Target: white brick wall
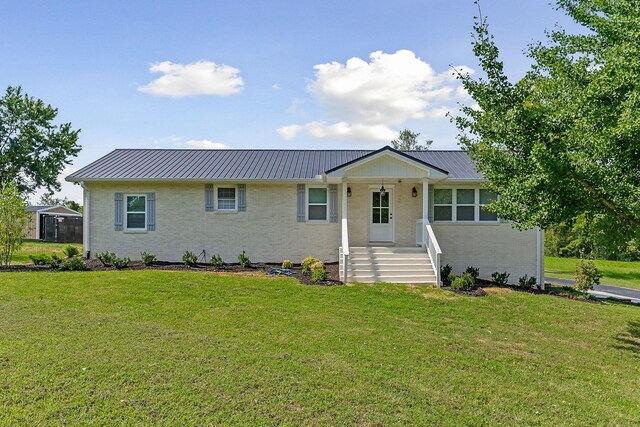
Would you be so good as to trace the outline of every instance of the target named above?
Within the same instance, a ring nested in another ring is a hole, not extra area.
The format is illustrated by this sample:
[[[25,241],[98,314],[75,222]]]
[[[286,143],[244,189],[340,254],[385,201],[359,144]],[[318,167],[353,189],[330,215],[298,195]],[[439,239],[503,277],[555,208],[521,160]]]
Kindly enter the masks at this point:
[[[228,262],[236,262],[238,254],[244,249],[253,262],[281,262],[284,258],[297,262],[310,254],[327,262],[337,262],[341,236],[340,223],[297,223],[296,184],[246,184],[247,211],[235,213],[205,212],[204,183],[116,183],[86,184],[90,194],[90,249],[93,255],[106,250],[138,260],[141,250],[155,253],[160,260],[180,261],[184,251],[189,250],[198,254],[204,249],[208,257],[217,252]],[[442,264],[450,263],[457,274],[470,265],[480,268],[481,277],[487,278],[495,271],[509,271],[512,281],[525,274],[534,276],[536,264],[536,235],[534,230],[522,232],[515,230],[508,224],[484,225],[441,224],[433,223],[434,230],[443,251]],[[114,232],[114,196],[115,192],[130,193],[156,192],[156,231],[141,233]],[[396,246],[415,246],[415,221],[422,216],[422,185],[416,184],[394,182]],[[368,243],[369,195],[368,184],[350,184],[353,196],[348,200],[349,234],[351,246],[364,246]],[[342,189],[338,186],[338,210],[341,206]],[[418,198],[410,197],[414,184],[418,192]]]
[[[229,213],[205,212],[204,184],[171,183],[139,184],[115,183],[111,184],[87,184],[90,191],[91,251],[93,255],[106,250],[113,251],[119,255],[139,259],[141,250],[157,254],[159,260],[180,261],[184,251],[189,250],[198,254],[204,249],[208,256],[218,252],[226,262],[237,262],[237,256],[244,249],[253,262],[281,262],[284,258],[297,262],[310,254],[324,261],[337,261],[341,236],[340,223],[296,223],[296,195],[297,189],[295,184],[246,184],[246,212]],[[141,233],[114,232],[114,196],[115,192],[132,193],[156,192],[156,231]]]
[[[443,253],[441,261],[442,265],[448,264],[452,266],[456,275],[460,275],[468,266],[480,268],[480,278],[490,279],[491,274],[496,271],[510,273],[509,282],[517,283],[518,278],[525,275],[536,276],[536,230],[519,231],[507,223],[491,224],[444,224],[436,222],[432,224],[437,239]]]

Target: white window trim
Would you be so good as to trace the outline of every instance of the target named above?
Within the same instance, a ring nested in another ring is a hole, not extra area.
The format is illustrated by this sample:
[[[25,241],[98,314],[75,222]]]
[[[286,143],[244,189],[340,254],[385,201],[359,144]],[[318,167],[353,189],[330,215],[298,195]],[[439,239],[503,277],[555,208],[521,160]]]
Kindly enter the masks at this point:
[[[222,212],[233,213],[238,212],[238,190],[237,185],[214,185],[214,210],[217,212]],[[218,198],[218,188],[233,188],[235,191],[235,204],[234,202],[235,208],[233,209],[223,209],[219,207]]]
[[[455,188],[457,189],[453,189],[453,196],[452,201],[455,206],[455,217],[453,217],[455,222],[478,222],[479,218],[479,209],[478,205],[479,201],[479,189],[459,188]],[[462,204],[457,202],[457,191],[460,190],[474,190],[474,204]],[[458,206],[463,207],[472,207],[474,214],[474,220],[457,220],[457,210]]]
[[[490,204],[485,204],[481,203],[480,196],[480,191],[484,189],[481,188],[477,189],[478,201],[478,205],[476,209],[476,214],[478,222],[491,224],[492,223],[498,223],[500,222],[500,218],[496,215],[496,220],[481,220],[480,217],[480,211],[482,207],[483,206],[487,206]],[[497,200],[499,199],[499,195],[495,195]]]
[[[147,231],[147,214],[148,216],[147,208],[148,210],[147,203],[147,194],[123,194],[124,200],[123,199],[124,204],[124,231],[138,232],[142,232]],[[128,212],[128,197],[144,197],[144,228],[129,228],[128,223],[128,213],[136,213],[138,214],[143,212]]]
[[[307,185],[305,189],[306,194],[305,195],[305,218],[307,222],[312,223],[329,223],[329,192],[328,185]],[[319,188],[320,188],[326,190],[327,199],[325,203],[313,203],[313,205],[321,206],[323,205],[327,208],[325,209],[326,215],[326,220],[309,219],[309,208],[310,204],[309,190]]]
[[[481,188],[477,188],[454,187],[445,186],[443,187],[434,187],[434,190],[443,190],[447,189],[452,191],[452,204],[439,204],[435,203],[435,197],[434,195],[433,209],[437,206],[451,206],[452,210],[452,220],[436,220],[434,212],[433,222],[446,224],[448,223],[469,224],[498,224],[501,222],[499,217],[495,220],[480,220],[480,210],[481,206],[485,206],[485,204],[480,204],[480,192]],[[474,206],[474,220],[457,220],[457,189],[473,189],[475,193],[475,202],[473,205],[469,204],[462,204],[459,206]]]

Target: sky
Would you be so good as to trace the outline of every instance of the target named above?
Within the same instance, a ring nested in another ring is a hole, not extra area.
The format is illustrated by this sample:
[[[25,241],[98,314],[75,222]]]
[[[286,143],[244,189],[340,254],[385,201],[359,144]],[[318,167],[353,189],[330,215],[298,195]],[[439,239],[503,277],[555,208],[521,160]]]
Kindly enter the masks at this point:
[[[83,149],[61,178],[117,148],[181,148],[376,149],[388,144],[404,127],[420,133],[420,138],[433,140],[432,149],[457,149],[456,130],[445,114],[457,112],[457,104],[474,105],[452,74],[453,67],[479,76],[478,63],[471,52],[472,22],[478,11],[472,0],[299,1],[11,1],[1,1],[0,21],[0,86],[21,85],[25,92],[59,109],[58,123],[68,122],[81,131],[79,141]],[[544,30],[559,25],[572,30],[572,23],[545,0],[483,0],[482,10],[498,43],[508,74],[513,80],[523,76],[530,64],[523,51],[529,43],[544,39]],[[81,188],[65,182],[57,196],[81,201]],[[31,197],[35,203],[40,191]]]

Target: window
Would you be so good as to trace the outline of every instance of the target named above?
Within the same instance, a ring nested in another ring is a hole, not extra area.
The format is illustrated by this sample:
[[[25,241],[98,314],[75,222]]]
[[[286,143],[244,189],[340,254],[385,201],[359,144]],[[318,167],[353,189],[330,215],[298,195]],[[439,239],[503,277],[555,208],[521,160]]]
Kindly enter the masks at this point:
[[[236,187],[217,187],[217,209],[221,211],[233,211],[237,210],[236,197]]]
[[[466,188],[450,189],[434,188],[433,206],[433,221],[475,222],[479,221],[486,222],[498,222],[497,215],[486,211],[483,207],[487,205],[493,200],[497,200],[497,195],[485,189],[470,189]]]
[[[497,196],[493,193],[488,190],[480,189],[480,221],[497,221],[497,214],[486,211],[483,207],[488,204],[493,200],[497,200]]]
[[[456,189],[456,221],[475,221],[475,189]]]
[[[308,190],[308,205],[307,216],[308,221],[327,221],[327,187],[310,187]]]
[[[452,214],[453,207],[452,200],[452,189],[434,189],[434,221],[451,221],[453,217]]]
[[[146,196],[142,195],[126,195],[126,221],[125,228],[128,230],[146,230]]]

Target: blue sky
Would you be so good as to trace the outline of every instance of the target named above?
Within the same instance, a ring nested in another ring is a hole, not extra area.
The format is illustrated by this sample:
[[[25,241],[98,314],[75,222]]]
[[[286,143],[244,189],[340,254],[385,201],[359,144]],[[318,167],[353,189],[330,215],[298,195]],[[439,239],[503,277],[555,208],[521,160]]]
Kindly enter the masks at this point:
[[[471,0],[431,1],[320,1],[140,1],[112,2],[80,1],[4,2],[0,16],[0,84],[22,85],[25,91],[59,108],[59,119],[82,129],[80,142],[84,149],[67,172],[85,165],[116,148],[378,148],[405,126],[434,141],[433,149],[456,149],[455,127],[444,116],[445,111],[455,111],[456,102],[473,104],[450,76],[450,65],[478,69],[470,47],[472,21],[477,10]],[[519,78],[529,66],[521,51],[529,43],[543,38],[544,30],[558,23],[571,29],[571,23],[544,0],[485,0],[482,7],[503,54],[509,76]],[[65,183],[62,194],[79,200],[80,189]]]

